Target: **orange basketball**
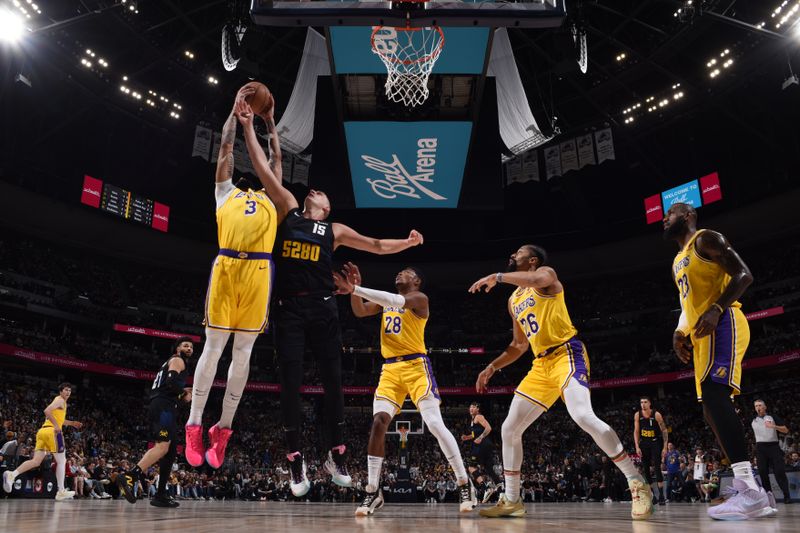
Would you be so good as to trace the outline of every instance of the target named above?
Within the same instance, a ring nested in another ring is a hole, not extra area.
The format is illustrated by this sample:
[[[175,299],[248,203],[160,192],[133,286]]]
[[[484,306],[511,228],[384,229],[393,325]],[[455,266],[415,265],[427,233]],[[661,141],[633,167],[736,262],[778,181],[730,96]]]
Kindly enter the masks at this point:
[[[274,98],[266,85],[256,81],[252,81],[245,85],[245,87],[252,87],[256,89],[254,93],[246,97],[245,99],[252,109],[254,113],[258,115],[269,114],[272,110],[274,106]]]

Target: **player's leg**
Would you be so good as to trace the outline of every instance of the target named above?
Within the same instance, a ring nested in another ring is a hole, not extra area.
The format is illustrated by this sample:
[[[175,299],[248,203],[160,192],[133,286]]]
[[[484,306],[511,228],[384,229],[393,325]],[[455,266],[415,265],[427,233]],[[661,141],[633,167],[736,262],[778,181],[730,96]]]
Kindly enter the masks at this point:
[[[324,466],[336,485],[352,488],[352,480],[346,468],[346,450],[344,431],[344,398],[342,386],[341,353],[342,342],[338,316],[338,310],[335,297],[327,300],[316,300],[310,310],[310,328],[308,332],[308,341],[319,365],[324,394],[325,442],[329,450]]]
[[[304,496],[311,487],[306,475],[306,469],[301,450],[301,420],[302,422],[300,391],[303,375],[303,358],[305,347],[305,332],[303,310],[295,298],[279,301],[275,309],[275,340],[278,358],[281,384],[281,410],[284,433],[288,452],[287,457],[291,471],[291,479],[290,488],[296,497]]]
[[[159,477],[157,491],[155,496],[150,502],[151,505],[158,507],[174,508],[179,506],[179,503],[170,497],[167,491],[167,485],[172,471],[172,467],[177,454],[176,445],[174,441],[170,441],[167,453],[158,461],[159,469]]]
[[[63,446],[60,451],[53,454],[56,465],[56,471],[55,471],[58,489],[55,499],[58,501],[62,501],[71,499],[75,496],[75,491],[67,490],[65,486],[66,456]]]
[[[21,464],[13,471],[6,471],[3,475],[3,479],[4,489],[7,494],[12,492],[14,480],[20,475],[26,472],[39,467],[49,451],[38,449],[34,451],[34,456]],[[37,443],[39,439],[39,436],[37,432]]]
[[[380,487],[380,481],[382,466],[385,456],[385,436],[391,421],[397,409],[396,405],[385,399],[375,398],[373,402],[373,422],[371,427],[367,451],[368,482],[365,488],[365,498],[355,512],[356,516],[366,516],[383,506],[384,501]]]
[[[236,332],[234,336],[232,359],[228,372],[228,377],[223,401],[221,418],[218,423],[209,429],[209,447],[205,454],[206,461],[213,468],[220,468],[224,461],[227,444],[233,432],[231,428],[234,417],[249,377],[251,353],[258,334]]]
[[[663,449],[662,447],[654,447],[653,454],[653,466],[655,469],[655,473],[656,481],[659,492],[659,498],[658,502],[660,506],[665,504],[664,481],[663,473],[661,468],[662,458],[661,454]]]

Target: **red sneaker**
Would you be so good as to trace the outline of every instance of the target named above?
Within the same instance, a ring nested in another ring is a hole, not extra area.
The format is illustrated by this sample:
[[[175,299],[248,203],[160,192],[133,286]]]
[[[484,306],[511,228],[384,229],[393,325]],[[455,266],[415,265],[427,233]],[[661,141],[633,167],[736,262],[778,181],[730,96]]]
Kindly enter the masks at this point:
[[[221,428],[217,425],[213,425],[209,430],[210,447],[205,453],[205,458],[207,462],[212,468],[217,469],[221,467],[225,459],[225,451],[229,440],[233,432],[230,428]]]
[[[185,450],[185,456],[188,462],[191,466],[198,467],[202,465],[204,461],[204,455],[205,451],[203,443],[203,438],[202,433],[203,429],[201,425],[186,425],[185,428],[186,443]]]

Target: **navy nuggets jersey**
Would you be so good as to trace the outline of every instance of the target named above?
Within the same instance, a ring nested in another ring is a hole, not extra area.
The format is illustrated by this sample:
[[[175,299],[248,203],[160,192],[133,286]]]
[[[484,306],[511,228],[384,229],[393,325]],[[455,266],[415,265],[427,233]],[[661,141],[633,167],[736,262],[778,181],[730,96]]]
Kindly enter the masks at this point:
[[[302,294],[317,295],[331,295],[335,289],[332,277],[332,260],[334,241],[332,224],[324,221],[317,221],[305,218],[300,210],[296,208],[289,211],[278,230],[277,245],[273,254],[278,274],[276,282],[276,297],[289,297]]]

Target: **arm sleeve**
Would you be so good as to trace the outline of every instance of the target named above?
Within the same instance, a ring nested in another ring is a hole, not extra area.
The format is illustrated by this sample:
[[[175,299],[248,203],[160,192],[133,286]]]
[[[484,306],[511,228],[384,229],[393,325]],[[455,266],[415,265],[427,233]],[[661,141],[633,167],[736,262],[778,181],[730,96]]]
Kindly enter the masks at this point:
[[[179,373],[173,370],[168,371],[166,379],[164,383],[165,388],[171,393],[173,393],[176,395],[180,395],[183,391],[183,385],[179,377]]]
[[[233,184],[231,179],[216,183],[215,187],[215,191],[216,207],[218,209],[222,206],[227,199],[230,194],[235,188]]]
[[[686,314],[683,308],[681,312],[676,330],[681,332],[687,336],[690,334],[690,328]]]
[[[354,294],[384,307],[403,307],[405,304],[405,299],[402,295],[366,288],[356,285],[353,291]]]

